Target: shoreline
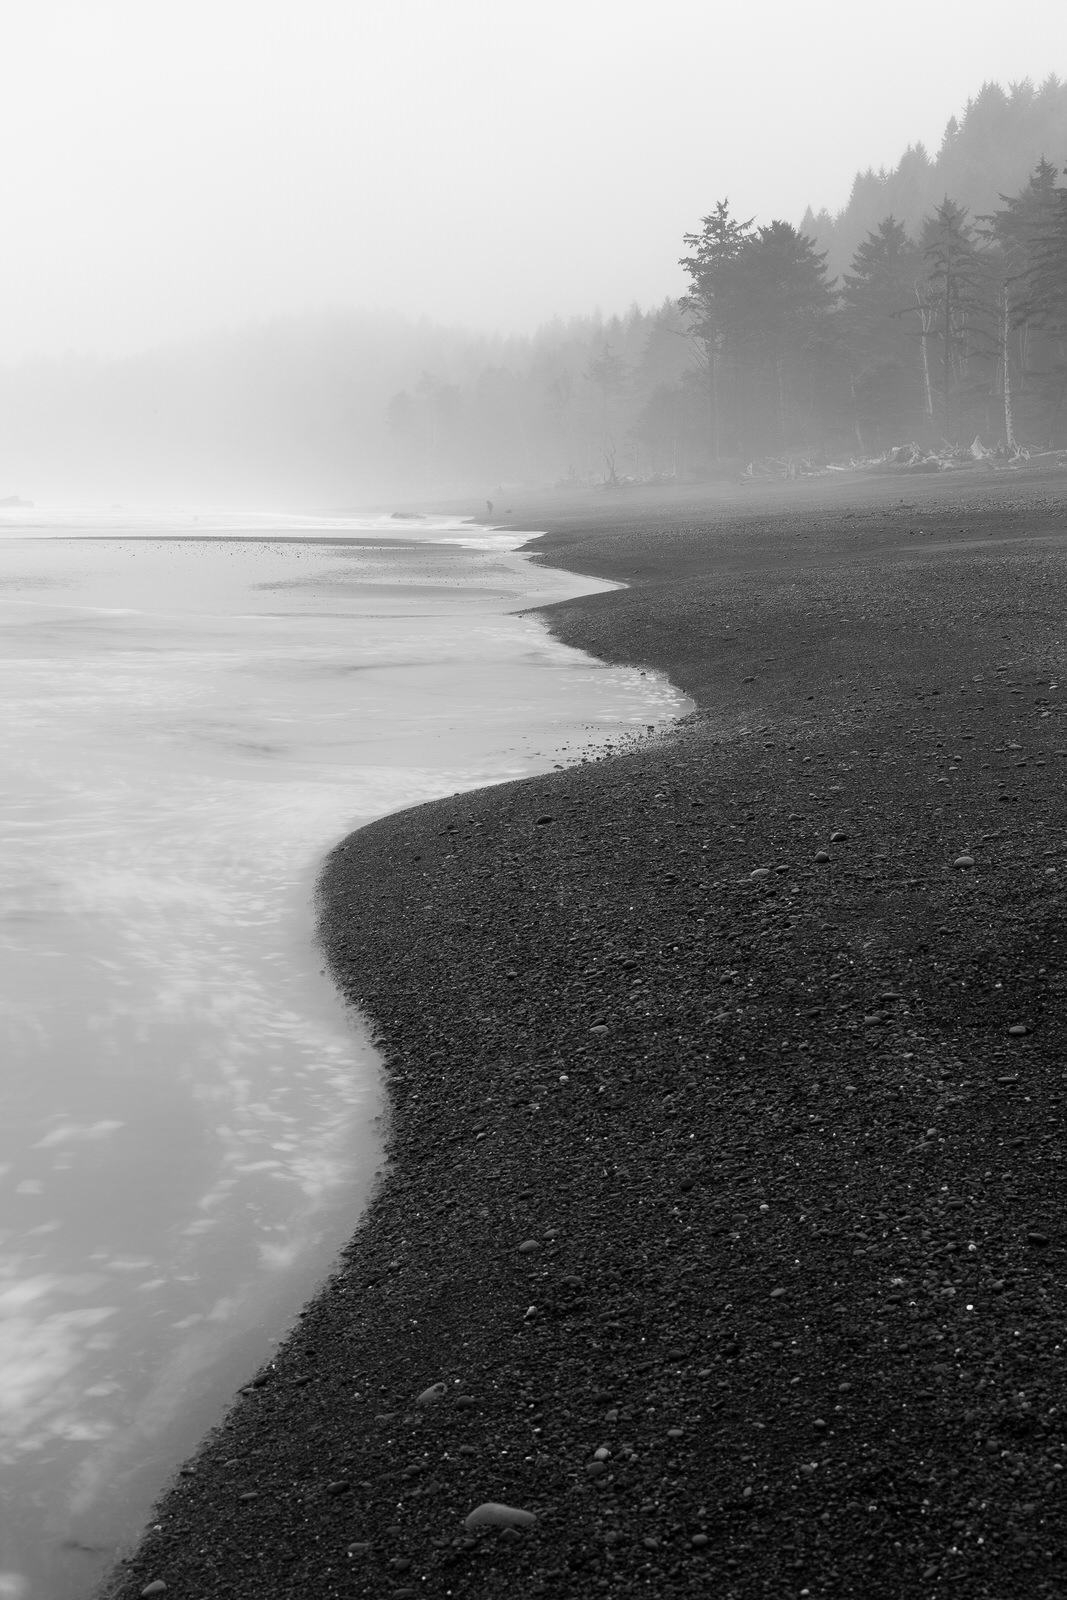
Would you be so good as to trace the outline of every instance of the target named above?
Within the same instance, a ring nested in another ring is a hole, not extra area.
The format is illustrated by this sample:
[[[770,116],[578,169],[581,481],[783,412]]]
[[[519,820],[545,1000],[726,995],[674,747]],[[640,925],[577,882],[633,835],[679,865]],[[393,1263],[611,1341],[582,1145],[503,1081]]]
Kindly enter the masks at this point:
[[[83,1595],[142,1529],[163,1486],[274,1348],[335,1263],[377,1166],[378,1063],[322,972],[313,896],[323,855],[360,822],[431,798],[541,770],[602,732],[666,720],[679,709],[658,683],[578,657],[517,609],[610,586],[534,567],[507,549],[517,541],[441,519],[415,537],[373,549],[257,541],[57,540],[44,522],[34,540],[6,540],[7,618],[35,665],[12,680],[7,913],[26,924],[25,950],[6,976],[20,1117],[5,1131],[10,1220],[5,1329],[22,1353],[5,1374],[0,1591],[48,1597]],[[133,1017],[144,1050],[138,1073],[115,1076],[107,1063],[127,1059]],[[79,1104],[103,1156],[78,1158]],[[117,656],[139,685],[132,705],[111,663]],[[40,790],[53,801],[18,846]],[[92,957],[76,910],[93,907]],[[61,1334],[103,1320],[108,1337]],[[66,780],[71,758],[81,773],[76,800]],[[30,1284],[18,1315],[10,1282]]]
[[[197,1596],[569,1593],[766,1595],[927,1593],[948,1582],[969,1597],[1056,1594],[1067,1553],[1063,1503],[1064,1147],[1059,876],[1067,869],[1059,722],[1067,568],[1056,545],[1067,519],[1059,486],[909,483],[851,499],[765,497],[746,511],[601,507],[543,519],[534,559],[632,585],[541,610],[556,637],[605,659],[658,668],[699,705],[689,726],[641,749],[401,812],[350,835],[330,856],[321,881],[324,943],[338,985],[373,1021],[388,1073],[390,1169],[334,1275],[161,1504],[156,1526],[105,1591],[124,1600],[156,1581]],[[534,1511],[530,1531],[465,1530],[466,1513],[488,1499]]]

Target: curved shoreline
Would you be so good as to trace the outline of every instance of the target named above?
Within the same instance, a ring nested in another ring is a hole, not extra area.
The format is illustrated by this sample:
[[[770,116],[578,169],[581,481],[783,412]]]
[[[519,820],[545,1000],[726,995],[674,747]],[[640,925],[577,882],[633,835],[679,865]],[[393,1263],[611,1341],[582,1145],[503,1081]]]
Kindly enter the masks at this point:
[[[323,940],[342,991],[372,1017],[388,1068],[390,1170],[332,1281],[161,1505],[158,1525],[107,1591],[126,1600],[154,1580],[197,1596],[569,1593],[778,1595],[924,1593],[944,1578],[970,1597],[1054,1593],[1067,1551],[1062,1499],[1064,1149],[1059,874],[1067,838],[1055,728],[1066,590],[1063,492],[998,486],[986,497],[936,486],[921,507],[923,537],[947,548],[930,556],[913,543],[920,486],[902,512],[893,494],[683,521],[674,505],[608,528],[580,510],[540,543],[544,558],[634,585],[544,613],[557,636],[601,656],[664,669],[705,711],[691,728],[644,749],[399,813],[350,836],[331,856],[323,879]],[[485,1499],[534,1510],[530,1533],[466,1532],[462,1518]],[[965,846],[976,867],[952,869]]]

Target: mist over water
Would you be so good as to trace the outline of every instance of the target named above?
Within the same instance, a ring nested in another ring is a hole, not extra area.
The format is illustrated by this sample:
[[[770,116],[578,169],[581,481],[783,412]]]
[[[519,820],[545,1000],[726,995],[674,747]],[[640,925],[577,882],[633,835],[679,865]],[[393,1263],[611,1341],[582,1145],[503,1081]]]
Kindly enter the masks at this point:
[[[353,519],[68,517],[13,512],[0,532],[0,643],[5,754],[0,820],[0,1593],[7,1600],[69,1600],[84,1595],[143,1521],[155,1493],[274,1344],[352,1229],[376,1165],[377,1064],[358,1019],[344,1016],[313,943],[313,885],[323,853],[347,830],[396,807],[546,768],[609,736],[669,722],[685,705],[663,682],[597,663],[555,643],[539,623],[511,611],[606,585],[533,568],[514,552],[515,537],[439,520],[405,523]]]

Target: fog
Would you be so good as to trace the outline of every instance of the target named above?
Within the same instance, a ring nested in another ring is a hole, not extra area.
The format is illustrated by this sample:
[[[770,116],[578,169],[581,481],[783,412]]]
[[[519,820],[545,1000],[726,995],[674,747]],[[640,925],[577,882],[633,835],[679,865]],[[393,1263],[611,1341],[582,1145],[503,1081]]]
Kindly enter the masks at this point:
[[[447,388],[486,370],[521,386],[573,317],[586,319],[582,357],[552,359],[545,386],[578,381],[605,352],[595,328],[639,305],[648,314],[683,292],[681,237],[727,194],[740,217],[799,222],[809,207],[827,217],[845,205],[857,169],[892,167],[915,140],[936,151],[946,122],[988,79],[1041,81],[1065,64],[1063,12],[1052,0],[1022,0],[1007,31],[999,3],[903,3],[886,12],[832,1],[815,11],[768,0],[734,11],[698,0],[459,0],[353,4],[351,0],[93,0],[6,0],[0,18],[6,89],[0,107],[0,204],[8,227],[0,264],[0,494],[350,499],[406,485],[432,493],[454,484],[587,473],[610,452],[638,470],[642,449],[602,407],[600,439],[577,416],[597,398],[525,400],[518,446],[404,455],[394,397],[425,383]]]

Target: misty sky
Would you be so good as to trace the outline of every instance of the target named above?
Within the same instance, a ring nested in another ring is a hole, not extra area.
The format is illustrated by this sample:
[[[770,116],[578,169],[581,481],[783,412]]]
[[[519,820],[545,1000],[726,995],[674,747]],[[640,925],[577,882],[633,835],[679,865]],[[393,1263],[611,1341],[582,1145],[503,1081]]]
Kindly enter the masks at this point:
[[[985,81],[1067,76],[1067,9],[1062,0],[823,0],[815,6],[791,0],[193,0],[0,0],[0,207],[5,229],[0,258],[0,362],[38,351],[116,353],[281,312],[375,306],[486,328],[523,331],[554,315],[655,303],[680,291],[680,238],[724,194],[742,215],[799,221],[805,205],[841,207],[857,167],[894,165],[908,142],[921,138],[935,154],[946,121]]]

